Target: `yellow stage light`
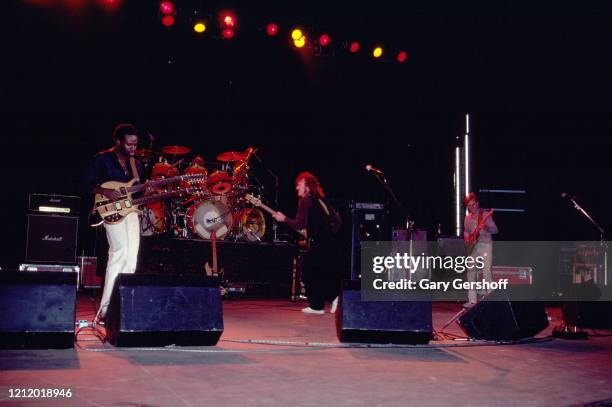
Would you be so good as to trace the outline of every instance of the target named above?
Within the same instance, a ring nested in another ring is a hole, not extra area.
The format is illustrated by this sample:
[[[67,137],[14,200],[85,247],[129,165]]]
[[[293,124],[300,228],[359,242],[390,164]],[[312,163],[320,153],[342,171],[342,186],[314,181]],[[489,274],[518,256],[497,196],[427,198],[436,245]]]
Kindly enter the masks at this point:
[[[383,48],[381,47],[376,47],[373,51],[373,56],[376,58],[378,58],[382,56],[383,52]]]
[[[299,39],[303,37],[303,34],[301,30],[299,29],[294,29],[291,34],[292,39],[295,40],[301,40]]]
[[[204,23],[200,22],[198,23],[196,23],[193,28],[195,32],[199,33],[203,33],[206,29],[206,25]]]

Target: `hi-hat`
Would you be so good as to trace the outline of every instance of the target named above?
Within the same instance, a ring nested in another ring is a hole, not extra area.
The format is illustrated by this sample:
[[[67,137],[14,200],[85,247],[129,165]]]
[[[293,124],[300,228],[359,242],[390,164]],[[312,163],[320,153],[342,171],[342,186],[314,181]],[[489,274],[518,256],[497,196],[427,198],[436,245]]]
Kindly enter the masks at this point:
[[[181,146],[176,145],[172,146],[165,146],[161,148],[161,150],[164,154],[171,155],[182,155],[187,154],[191,152],[191,148],[185,146]]]
[[[247,154],[243,152],[228,151],[230,152],[225,152],[218,155],[217,158],[218,161],[227,162],[244,161],[247,156]]]

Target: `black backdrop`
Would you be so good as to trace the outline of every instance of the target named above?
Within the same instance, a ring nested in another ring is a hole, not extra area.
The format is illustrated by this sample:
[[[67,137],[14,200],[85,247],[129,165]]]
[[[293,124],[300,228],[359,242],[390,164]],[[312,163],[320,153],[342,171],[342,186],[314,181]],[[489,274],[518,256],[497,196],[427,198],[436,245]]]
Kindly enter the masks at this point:
[[[399,197],[420,225],[433,231],[440,222],[445,233],[452,233],[452,175],[454,139],[463,133],[465,112],[472,114],[474,186],[528,190],[528,212],[519,230],[506,231],[506,237],[536,240],[597,239],[597,234],[559,195],[564,191],[577,195],[604,227],[610,228],[610,136],[612,128],[609,73],[611,69],[609,6],[590,4],[578,8],[541,2],[528,6],[454,5],[451,1],[406,5],[364,2],[311,2],[290,6],[286,2],[226,3],[177,2],[179,23],[169,30],[160,25],[156,2],[126,2],[116,12],[106,13],[92,5],[77,9],[20,2],[6,14],[11,40],[6,42],[2,88],[6,116],[2,123],[4,192],[2,219],[4,235],[0,266],[13,266],[23,259],[25,240],[25,209],[28,192],[79,194],[81,171],[94,152],[108,146],[114,124],[128,120],[155,137],[157,145],[186,144],[210,160],[223,151],[259,147],[259,156],[281,177],[281,209],[292,215],[295,205],[292,179],[304,168],[316,173],[332,198],[386,202],[386,196],[364,165],[369,163],[384,169]],[[335,47],[324,55],[303,57],[288,45],[285,31],[277,38],[268,38],[262,30],[272,18],[286,30],[290,23],[330,32]],[[240,23],[235,40],[220,40],[212,27],[201,39],[180,18],[197,10],[207,16],[224,7],[235,9]],[[347,55],[341,39],[361,38],[364,46],[377,41],[406,48],[410,61],[400,65],[390,57],[381,63],[363,55]],[[266,175],[256,163],[255,169],[265,181]],[[90,233],[81,234],[85,249]]]

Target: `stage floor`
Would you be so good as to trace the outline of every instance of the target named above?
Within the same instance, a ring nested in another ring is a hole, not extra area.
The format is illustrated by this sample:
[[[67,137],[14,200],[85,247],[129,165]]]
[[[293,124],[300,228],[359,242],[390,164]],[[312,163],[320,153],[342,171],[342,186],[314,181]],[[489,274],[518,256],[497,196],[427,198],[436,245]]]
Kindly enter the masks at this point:
[[[610,331],[598,331],[599,335],[582,341],[553,339],[518,345],[485,345],[479,342],[449,341],[433,341],[428,345],[389,348],[373,347],[350,347],[337,341],[333,315],[306,315],[299,311],[305,304],[279,300],[239,300],[224,302],[224,334],[216,347],[174,347],[143,349],[113,348],[86,331],[81,331],[75,349],[59,350],[0,350],[0,403],[10,405],[30,404],[34,399],[9,399],[9,389],[26,388],[69,388],[74,396],[69,399],[36,399],[45,405],[226,406],[335,406],[412,406],[464,405],[477,406],[568,406],[612,398],[612,339]],[[440,328],[461,306],[455,303],[434,303],[434,328]],[[77,318],[92,320],[95,303],[84,292],[79,295]],[[548,309],[552,325],[537,337],[546,337],[560,321],[559,309]],[[458,335],[463,333],[454,324],[445,330]],[[270,344],[244,343],[249,340]]]

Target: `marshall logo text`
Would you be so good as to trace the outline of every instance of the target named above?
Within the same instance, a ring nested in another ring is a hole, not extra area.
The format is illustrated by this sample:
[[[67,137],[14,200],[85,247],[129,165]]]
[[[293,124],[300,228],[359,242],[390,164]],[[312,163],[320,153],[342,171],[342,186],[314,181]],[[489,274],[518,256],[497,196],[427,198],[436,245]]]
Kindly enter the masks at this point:
[[[63,240],[63,236],[56,236],[44,235],[42,239],[42,241],[58,242],[62,242]]]

